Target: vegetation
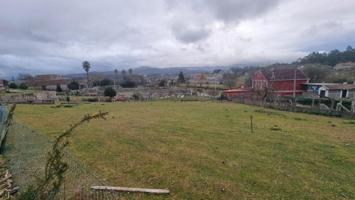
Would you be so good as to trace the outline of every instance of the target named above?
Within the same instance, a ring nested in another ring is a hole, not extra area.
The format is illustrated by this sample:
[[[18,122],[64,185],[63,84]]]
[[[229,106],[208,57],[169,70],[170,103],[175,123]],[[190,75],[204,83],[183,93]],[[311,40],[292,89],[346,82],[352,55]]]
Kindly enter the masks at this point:
[[[116,68],[114,71],[115,76],[114,83],[115,87],[116,86],[118,82],[118,71]]]
[[[303,64],[310,63],[315,63],[327,65],[334,66],[339,63],[348,62],[355,62],[355,49],[354,49],[350,46],[348,46],[345,51],[340,51],[336,49],[331,51],[328,53],[313,52],[305,57],[298,60],[297,63]]]
[[[59,84],[57,84],[56,87],[56,92],[63,92],[63,90]]]
[[[126,88],[133,88],[137,87],[137,83],[134,81],[127,79],[125,80],[123,80],[120,84],[121,87]]]
[[[149,102],[94,104],[85,104],[69,108],[55,108],[45,105],[18,105],[14,120],[30,127],[43,135],[54,137],[59,136],[52,130],[62,130],[75,119],[86,113],[101,110],[110,112],[110,117],[100,124],[92,123],[77,129],[77,134],[73,135],[70,150],[88,166],[100,174],[108,185],[133,187],[166,188],[171,190],[170,199],[355,199],[355,193],[355,139],[354,124],[347,120],[304,114],[283,112],[230,103],[157,101]],[[253,116],[253,134],[250,130],[250,116]],[[144,199],[159,199],[164,197],[144,196]]]
[[[224,74],[223,75],[223,84],[225,87],[230,89],[231,88],[235,87],[236,85],[237,80],[238,76],[236,73],[226,73]]]
[[[177,82],[180,83],[185,83],[186,82],[183,72],[181,71],[178,76],[178,78]]]
[[[18,87],[16,83],[13,82],[9,84],[9,88],[12,89],[17,89]]]
[[[68,88],[71,90],[78,90],[80,87],[78,82],[73,80],[73,81],[68,84]]]
[[[313,82],[323,82],[325,81],[332,70],[332,67],[331,67],[327,65],[315,64],[307,64],[303,70],[303,71],[308,78],[310,78],[310,81]]]
[[[105,117],[108,113],[99,112],[95,114],[91,115],[86,114],[83,118],[73,125],[72,125],[55,139],[52,148],[48,154],[47,162],[45,168],[44,178],[39,177],[37,185],[29,187],[28,190],[21,194],[19,199],[24,200],[35,200],[40,199],[47,200],[55,199],[60,190],[60,188],[64,181],[64,175],[70,166],[63,160],[65,150],[69,143],[69,138],[73,133],[74,130],[85,123],[90,121],[94,119],[106,119]]]
[[[158,85],[160,86],[158,87],[165,87],[167,84],[167,80],[166,79],[162,79],[163,80],[160,80]]]
[[[349,70],[336,70],[331,67],[331,66],[319,64],[305,64],[303,70],[307,77],[309,77],[311,82],[328,82],[341,83],[346,82],[351,83],[354,81],[355,73],[355,69]]]
[[[23,90],[27,90],[28,88],[28,87],[25,83],[21,83],[18,88]]]
[[[115,96],[116,96],[116,90],[115,90],[111,87],[107,87],[109,88],[105,88],[104,93],[104,95],[110,97],[111,98]]]
[[[85,72],[86,72],[87,78],[87,89],[89,86],[89,73],[91,66],[89,62],[88,61],[84,61],[82,64],[82,66]]]
[[[114,82],[110,79],[104,78],[106,79],[98,80],[97,80],[93,82],[93,86],[107,86],[114,85]]]

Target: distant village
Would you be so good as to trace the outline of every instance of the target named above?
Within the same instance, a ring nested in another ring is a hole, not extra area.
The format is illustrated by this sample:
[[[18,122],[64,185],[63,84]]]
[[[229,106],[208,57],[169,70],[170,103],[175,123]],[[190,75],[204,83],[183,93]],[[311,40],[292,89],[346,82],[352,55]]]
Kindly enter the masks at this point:
[[[170,98],[176,98],[181,99],[194,97],[199,98],[209,98],[233,101],[250,104],[260,104],[272,106],[283,107],[290,109],[303,108],[301,109],[315,108],[327,111],[335,111],[349,113],[355,113],[355,82],[344,82],[340,83],[328,82],[313,82],[304,71],[304,65],[278,65],[273,67],[236,69],[215,69],[209,72],[183,72],[183,70],[176,74],[150,74],[146,75],[138,74],[132,69],[102,73],[92,72],[86,69],[86,74],[71,75],[45,74],[33,76],[29,74],[20,74],[16,80],[0,80],[0,90],[3,94],[0,98],[0,102],[13,103],[53,103],[59,100],[73,101],[79,97],[83,101],[114,101],[147,100]],[[353,72],[355,68],[355,63],[342,63],[335,66],[335,70],[339,72],[343,71]]]
[[[160,68],[144,67],[98,72],[99,67],[93,66],[89,61],[84,61],[80,67],[83,73],[63,75],[57,74],[43,74],[35,75],[23,73],[9,80],[0,80],[0,103],[30,103],[34,104],[45,103],[52,103],[63,101],[71,103],[78,101],[88,102],[117,101],[144,101],[160,99],[195,100],[212,99],[229,101],[264,106],[284,110],[321,113],[339,115],[355,113],[355,50],[349,45],[344,51],[333,50],[328,53],[314,52],[290,64],[275,64],[261,67],[249,66],[242,67],[178,68]]]

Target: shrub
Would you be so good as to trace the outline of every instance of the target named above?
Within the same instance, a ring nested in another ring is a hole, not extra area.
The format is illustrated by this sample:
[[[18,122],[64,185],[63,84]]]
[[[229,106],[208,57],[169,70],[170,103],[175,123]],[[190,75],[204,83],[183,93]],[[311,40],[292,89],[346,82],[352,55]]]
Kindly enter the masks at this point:
[[[106,79],[98,80],[93,81],[93,86],[109,86],[114,84],[114,82],[110,79],[104,78]]]
[[[132,88],[137,87],[137,83],[133,81],[130,80],[126,80],[120,83],[121,87],[126,88]]]
[[[28,88],[28,87],[25,83],[21,83],[18,88],[23,90],[27,90]]]
[[[165,87],[167,85],[167,81],[164,79],[159,82],[159,87]]]
[[[112,80],[108,79],[104,79],[100,81],[100,86],[106,86],[113,85],[114,84]]]
[[[96,97],[93,97],[89,98],[84,98],[80,99],[83,101],[90,102],[98,102],[98,98]]]
[[[58,84],[56,87],[56,91],[58,92],[62,92],[63,91],[60,85]]]
[[[132,96],[133,99],[136,100],[142,100],[143,98],[142,94],[138,93],[134,93]]]
[[[9,86],[9,88],[13,89],[17,89],[19,87],[15,84],[17,83],[10,83]]]
[[[107,87],[109,88],[106,88],[104,92],[104,96],[107,96],[111,98],[115,96],[116,96],[116,91],[111,87]]]
[[[79,83],[75,81],[72,81],[72,82],[68,84],[68,88],[71,90],[78,90],[79,88]]]

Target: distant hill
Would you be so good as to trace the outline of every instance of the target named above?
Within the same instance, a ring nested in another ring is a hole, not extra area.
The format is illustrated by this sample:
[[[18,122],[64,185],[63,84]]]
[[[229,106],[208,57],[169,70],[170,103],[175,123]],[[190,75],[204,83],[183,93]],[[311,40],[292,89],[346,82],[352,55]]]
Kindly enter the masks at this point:
[[[136,68],[132,68],[134,74],[143,75],[176,75],[181,71],[185,74],[189,74],[204,73],[211,72],[215,69],[222,69],[226,70],[229,68],[225,67],[185,67],[165,68],[151,67],[145,66],[144,66]],[[113,77],[115,72],[111,71],[107,71],[99,72],[93,71],[95,72],[90,72],[90,75],[98,76]],[[86,77],[86,73],[80,73],[76,74],[68,74],[64,77],[80,79]],[[121,71],[118,72],[121,73]]]
[[[133,69],[135,73],[142,75],[152,75],[156,74],[167,75],[176,75],[182,71],[183,73],[188,74],[203,73],[210,72],[219,67],[185,67],[165,68],[161,68],[142,66],[144,67],[140,67]]]

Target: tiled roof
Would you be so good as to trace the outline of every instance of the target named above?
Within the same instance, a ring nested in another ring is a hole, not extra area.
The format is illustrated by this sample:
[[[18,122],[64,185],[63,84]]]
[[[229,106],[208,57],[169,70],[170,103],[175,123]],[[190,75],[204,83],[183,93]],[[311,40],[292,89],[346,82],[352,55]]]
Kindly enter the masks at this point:
[[[298,69],[295,69],[283,68],[285,69],[282,69],[264,70],[262,72],[266,79],[271,80],[290,80],[295,78],[295,70],[296,70],[296,79],[299,80],[306,80],[308,79],[303,72]]]
[[[337,85],[331,85],[325,86],[330,90],[350,90],[354,89],[355,91],[355,84],[341,84]]]

